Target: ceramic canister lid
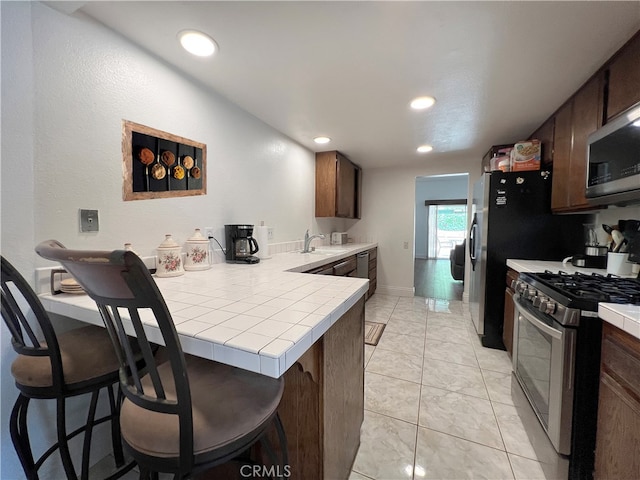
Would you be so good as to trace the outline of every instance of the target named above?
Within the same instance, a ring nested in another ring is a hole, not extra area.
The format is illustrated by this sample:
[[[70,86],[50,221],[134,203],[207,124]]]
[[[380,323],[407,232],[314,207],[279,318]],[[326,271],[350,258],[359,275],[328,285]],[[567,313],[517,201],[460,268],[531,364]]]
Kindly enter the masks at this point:
[[[173,239],[171,234],[167,234],[165,235],[165,239],[158,247],[158,249],[169,249],[180,248],[180,245],[174,240]]]
[[[187,241],[187,242],[192,243],[207,243],[210,241],[203,235],[202,235],[201,231],[198,227],[197,229],[196,227],[194,235],[190,237]]]

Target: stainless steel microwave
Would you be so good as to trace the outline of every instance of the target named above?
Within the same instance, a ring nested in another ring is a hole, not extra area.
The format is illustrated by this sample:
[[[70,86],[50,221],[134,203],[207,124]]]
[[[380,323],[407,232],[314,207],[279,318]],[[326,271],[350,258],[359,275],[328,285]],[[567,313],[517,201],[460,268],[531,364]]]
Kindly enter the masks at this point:
[[[608,204],[619,204],[640,203],[640,102],[599,129],[588,137],[586,188],[587,201],[603,205]]]

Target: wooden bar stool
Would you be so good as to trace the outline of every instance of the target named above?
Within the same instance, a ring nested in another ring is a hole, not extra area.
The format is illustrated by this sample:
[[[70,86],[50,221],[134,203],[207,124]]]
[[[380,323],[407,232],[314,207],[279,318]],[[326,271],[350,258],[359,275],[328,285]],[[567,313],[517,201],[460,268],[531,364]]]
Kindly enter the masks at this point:
[[[117,384],[120,366],[107,331],[103,327],[86,326],[57,335],[48,316],[37,296],[22,276],[3,256],[1,262],[1,314],[12,335],[12,345],[18,355],[10,367],[19,393],[10,417],[10,431],[13,444],[28,479],[38,479],[38,469],[58,449],[67,478],[76,480],[77,476],[69,450],[69,440],[84,431],[84,437],[81,467],[81,479],[88,479],[91,438],[94,426],[110,421],[113,451],[119,476],[134,467],[134,463],[125,466],[119,423],[119,400],[114,393],[113,386]],[[34,461],[27,425],[27,411],[31,399],[52,399],[56,401],[57,442]],[[86,424],[69,433],[66,426],[66,398],[91,394]],[[102,389],[108,390],[109,414],[97,419],[95,418],[99,395]]]
[[[60,262],[96,302],[113,340],[121,362],[120,385],[125,397],[121,411],[121,429],[126,452],[131,454],[141,468],[141,477],[162,472],[172,473],[177,478],[184,478],[242,456],[258,443],[270,459],[269,471],[284,473],[288,464],[286,438],[277,411],[284,388],[284,381],[183,353],[170,312],[154,280],[140,258],[131,251],[83,251],[66,249],[54,239],[37,245],[36,251],[45,258]],[[154,364],[141,318],[157,323],[166,348],[167,361],[158,365]],[[124,341],[127,331],[134,331],[148,367],[148,372],[138,371],[128,342]],[[281,454],[279,460],[268,438],[268,430],[273,424],[277,432]],[[246,460],[254,465],[256,461]]]

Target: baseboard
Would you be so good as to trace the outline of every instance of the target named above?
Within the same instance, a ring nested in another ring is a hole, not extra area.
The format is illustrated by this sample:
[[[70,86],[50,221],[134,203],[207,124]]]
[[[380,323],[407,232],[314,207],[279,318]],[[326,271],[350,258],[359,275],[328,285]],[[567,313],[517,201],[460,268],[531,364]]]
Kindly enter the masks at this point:
[[[463,303],[469,303],[469,293],[467,292],[463,292],[462,299]]]
[[[415,259],[426,260],[429,258],[425,255],[416,254],[414,258]]]
[[[413,297],[415,292],[414,291],[414,287],[398,287],[394,286],[378,285],[376,291],[376,293],[387,295],[406,297]]]

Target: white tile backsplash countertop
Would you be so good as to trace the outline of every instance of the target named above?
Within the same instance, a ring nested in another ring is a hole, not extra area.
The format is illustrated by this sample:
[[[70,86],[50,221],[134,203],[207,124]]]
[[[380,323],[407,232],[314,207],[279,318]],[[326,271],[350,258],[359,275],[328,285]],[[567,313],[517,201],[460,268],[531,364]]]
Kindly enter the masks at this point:
[[[640,339],[640,306],[635,305],[631,305],[604,303],[599,303],[598,308],[598,316],[602,319],[635,337]],[[569,263],[546,261],[507,259],[507,266],[519,272],[543,272],[547,270],[556,273],[560,271],[571,273],[579,272],[589,274],[595,273],[606,275],[607,273],[605,269],[594,269],[578,268],[573,266]],[[637,277],[634,275],[624,277],[633,278]]]
[[[343,245],[336,247],[322,247],[322,253],[302,254],[298,252],[280,253],[253,265],[231,264],[214,264],[211,269],[203,271],[187,271],[183,276],[164,278],[153,276],[168,305],[185,352],[274,377],[280,377],[292,365],[350,308],[367,292],[369,283],[367,279],[298,273],[374,248],[376,243]],[[35,272],[41,300],[47,311],[103,327],[102,319],[93,300],[86,295],[62,294],[52,295],[49,289],[50,268],[40,268]],[[142,318],[151,341],[162,343],[156,320],[150,315]]]

